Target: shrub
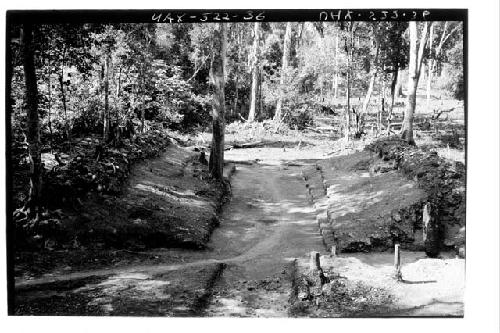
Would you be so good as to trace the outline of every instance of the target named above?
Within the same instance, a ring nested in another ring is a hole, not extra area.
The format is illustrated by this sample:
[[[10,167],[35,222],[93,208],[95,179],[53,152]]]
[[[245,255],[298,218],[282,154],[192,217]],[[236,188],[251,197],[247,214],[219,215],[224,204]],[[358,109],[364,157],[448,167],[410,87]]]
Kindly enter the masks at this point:
[[[300,130],[302,130],[309,126],[313,125],[313,117],[309,107],[307,104],[302,104],[300,107],[294,110],[290,110],[288,107],[284,108],[285,113],[284,121],[290,128],[294,128]]]

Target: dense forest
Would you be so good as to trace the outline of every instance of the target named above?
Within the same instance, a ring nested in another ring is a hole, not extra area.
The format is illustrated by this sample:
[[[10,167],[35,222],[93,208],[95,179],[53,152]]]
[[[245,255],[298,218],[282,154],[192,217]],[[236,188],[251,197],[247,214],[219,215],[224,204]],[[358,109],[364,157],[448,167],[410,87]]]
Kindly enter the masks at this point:
[[[412,125],[415,112],[433,111],[435,116],[446,110],[434,98],[462,99],[464,95],[463,70],[463,28],[461,22],[354,22],[324,23],[320,22],[284,23],[227,23],[219,30],[216,24],[64,24],[58,25],[16,26],[11,28],[12,65],[8,81],[11,85],[12,152],[14,171],[31,168],[31,197],[40,197],[42,189],[39,177],[48,166],[40,157],[51,153],[60,165],[64,156],[75,154],[75,144],[83,137],[94,137],[100,146],[118,146],[135,135],[146,133],[152,129],[167,128],[182,131],[202,131],[209,128],[213,107],[212,98],[219,88],[223,94],[218,102],[222,119],[227,123],[273,121],[275,132],[282,127],[303,129],[310,125],[315,112],[327,112],[339,115],[341,120],[336,124],[338,136],[350,140],[364,135],[366,119],[371,110],[376,110],[375,125],[378,133],[390,133],[395,109],[407,101],[401,99],[403,88],[408,96],[401,133],[409,142],[413,141]],[[224,65],[222,72],[213,74],[218,49]],[[417,87],[424,91],[425,101],[416,105]],[[214,85],[210,75],[222,75],[221,86]],[[16,205],[27,200],[23,196]]]

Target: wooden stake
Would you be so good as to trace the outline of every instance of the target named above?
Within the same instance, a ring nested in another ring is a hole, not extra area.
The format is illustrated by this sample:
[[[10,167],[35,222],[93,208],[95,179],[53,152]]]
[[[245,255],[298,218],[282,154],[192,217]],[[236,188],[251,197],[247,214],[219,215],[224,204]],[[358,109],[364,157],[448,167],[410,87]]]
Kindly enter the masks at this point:
[[[332,245],[331,250],[331,256],[334,257],[336,256],[336,245]]]
[[[429,224],[431,220],[430,213],[430,206],[428,203],[424,205],[423,212],[423,234],[423,238],[424,242],[427,241],[428,232]]]
[[[400,250],[400,246],[399,244],[395,244],[394,258],[395,276],[398,281],[400,281],[402,280],[401,271],[401,261]]]
[[[394,260],[394,264],[395,268],[398,268],[400,265],[400,246],[399,244],[395,244]]]
[[[423,208],[422,218],[423,222],[423,236],[425,251],[428,257],[434,258],[438,256],[440,251],[440,244],[439,227],[438,222],[435,217],[433,217],[432,211],[430,203],[426,203]]]
[[[310,257],[310,270],[312,271],[316,271],[321,269],[320,262],[320,256],[319,252],[313,251],[312,250]]]

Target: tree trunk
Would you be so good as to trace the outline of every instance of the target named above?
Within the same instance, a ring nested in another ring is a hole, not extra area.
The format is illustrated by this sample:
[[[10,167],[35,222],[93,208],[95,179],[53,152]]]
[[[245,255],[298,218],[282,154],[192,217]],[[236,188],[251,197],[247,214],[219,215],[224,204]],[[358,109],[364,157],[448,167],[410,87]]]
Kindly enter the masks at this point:
[[[408,80],[407,95],[407,101],[401,133],[402,138],[406,140],[409,144],[414,144],[413,131],[413,120],[416,103],[416,92],[418,84],[418,79],[417,72],[418,68],[417,63],[418,52],[417,45],[417,31],[416,22],[409,22],[410,32],[410,48]]]
[[[116,87],[116,96],[118,99],[121,95],[121,82],[122,70],[122,66],[120,66],[118,74],[118,81]]]
[[[51,153],[53,150],[53,131],[52,126],[51,103],[52,93],[51,74],[52,74],[50,69],[49,68],[48,79],[48,106],[48,115],[47,113],[48,121],[48,125],[50,136],[50,143]]]
[[[385,99],[383,96],[381,99],[381,107],[378,112],[377,117],[377,134],[379,134],[381,132],[382,128],[382,115],[385,111]]]
[[[350,22],[349,29],[350,35],[349,40],[349,44],[347,62],[347,68],[346,79],[347,83],[346,96],[347,102],[345,114],[345,128],[344,137],[346,141],[349,141],[350,131],[350,121],[351,123],[350,114],[350,95],[351,93],[350,88],[351,84],[351,80],[350,76],[351,72],[352,61],[354,45],[354,22]]]
[[[67,108],[65,91],[64,84],[64,77],[63,79],[64,73],[64,65],[61,66],[61,71],[59,76],[59,80],[61,93],[61,98],[63,106],[64,118],[65,125],[64,126],[66,134],[66,137],[69,143],[70,149],[71,151],[71,138],[69,126],[69,120],[67,114]]]
[[[402,68],[398,70],[397,78],[397,82],[395,90],[395,96],[397,97],[401,97],[403,96],[402,85],[403,74],[403,70]]]
[[[235,96],[233,104],[233,107],[231,111],[231,116],[235,116],[238,105],[239,92],[238,88],[239,84],[239,71],[241,55],[241,47],[238,47],[237,56],[235,67]],[[242,41],[242,30],[238,31],[237,32],[237,39],[238,45],[241,45]]]
[[[349,56],[348,59],[348,67],[346,75],[347,86],[346,89],[346,96],[347,104],[345,114],[345,129],[344,136],[346,141],[349,141],[350,129],[350,65]]]
[[[429,59],[428,64],[428,75],[427,80],[426,99],[426,109],[429,110],[430,110],[431,91],[432,85],[431,87],[433,74],[434,61],[433,59]]]
[[[119,107],[115,114],[115,122],[118,127],[119,123],[119,111],[121,108],[119,99],[121,95],[121,80],[122,70],[122,66],[119,67],[118,76],[118,80],[116,84],[116,93],[114,99],[114,104]],[[112,75],[113,79],[113,80],[115,79],[114,70]]]
[[[323,84],[324,86],[323,82],[322,77],[319,78],[320,84],[320,97],[319,101],[320,103],[324,101],[323,90]]]
[[[380,81],[381,89],[381,94],[380,92],[381,100],[381,107],[377,109],[377,124],[376,122],[377,128],[377,135],[379,135],[382,130],[382,117],[385,112],[385,103],[386,89],[386,85],[385,81],[382,76],[379,80]]]
[[[393,78],[391,84],[391,93],[387,119],[387,134],[391,133],[390,132],[391,123],[393,111],[394,103],[395,99],[397,82],[398,82],[399,65],[396,61],[395,68],[395,69],[393,73]]]
[[[364,114],[367,112],[368,107],[373,91],[375,81],[377,73],[377,66],[379,51],[379,47],[380,43],[378,42],[378,38],[379,37],[375,36],[376,50],[376,52],[374,60],[372,64],[371,65],[371,76],[368,90],[367,91],[363,104],[361,113]],[[376,32],[373,33],[376,34]]]
[[[427,78],[427,82],[426,101],[426,109],[428,110],[430,109],[431,89],[432,78],[434,63],[434,59],[431,57],[432,58],[428,59],[427,66],[428,73]],[[434,28],[433,30],[434,25],[432,22],[430,26],[429,45],[429,50],[432,50],[433,44],[433,34]]]
[[[71,149],[71,140],[69,128],[69,122],[67,114],[67,110],[66,97],[64,85],[64,71],[65,61],[66,49],[64,46],[62,53],[61,68],[59,76],[59,80],[61,93],[61,98],[63,106],[64,117],[65,127],[64,125],[65,131],[67,133],[65,133],[70,146],[70,151]]]
[[[61,72],[59,76],[59,80],[61,93],[61,98],[63,106],[63,109],[65,121],[66,122],[68,121],[67,116],[67,108],[65,91],[64,84],[64,79],[63,74],[64,76],[63,68],[61,68]]]
[[[142,66],[141,71],[141,102],[140,119],[141,123],[140,132],[143,133],[145,132],[145,86],[144,69]]]
[[[291,22],[287,22],[285,34],[284,38],[281,75],[280,78],[280,94],[278,98],[274,120],[276,122],[281,122],[282,114],[282,104],[285,91],[286,76],[287,74],[289,56],[290,52],[291,36]]]
[[[370,78],[369,86],[364,99],[363,102],[362,108],[362,112],[363,114],[367,112],[368,107],[373,91],[375,81],[376,77],[376,73],[372,73],[371,77]]]
[[[429,30],[429,26],[428,22],[424,22],[420,40],[420,45],[417,46],[418,33],[417,28],[417,24],[414,20],[409,22],[410,36],[410,53],[408,87],[407,105],[406,106],[402,129],[401,130],[401,137],[409,143],[411,144],[415,144],[413,136],[413,120],[416,104],[416,95],[421,66],[428,32]]]
[[[115,120],[116,120],[116,124],[119,125],[120,121],[119,122],[120,111],[122,107],[121,105],[120,98],[122,93],[121,91],[121,87],[122,83],[121,80],[123,68],[120,65],[118,76],[118,80],[116,90],[116,95],[115,102],[119,107],[118,111],[117,109]],[[125,75],[127,76],[127,72]]]
[[[144,133],[146,129],[145,128],[145,99],[144,92],[141,97],[141,102],[140,119],[141,125],[140,132],[143,133]]]
[[[262,90],[263,72],[259,70],[258,92],[259,97],[258,98],[259,102],[259,106],[258,111],[259,109],[259,114],[262,114],[263,110],[263,105]]]
[[[236,114],[236,110],[237,110],[239,94],[238,87],[238,76],[236,76],[235,81],[235,96],[233,104],[233,107],[231,112],[231,116],[235,116],[233,115]]]
[[[109,49],[107,52],[106,50],[105,61],[105,65],[104,88],[104,103],[103,126],[103,142],[107,142],[109,133],[109,118],[110,120],[109,111],[109,76],[110,58],[110,54]]]
[[[22,37],[23,57],[23,63],[25,79],[25,87],[27,114],[27,132],[28,150],[30,165],[30,186],[28,199],[25,207],[30,218],[38,219],[38,215],[40,210],[40,201],[42,185],[42,170],[40,144],[39,119],[38,110],[38,94],[33,45],[33,35],[32,26],[29,22],[23,25]]]
[[[254,26],[254,39],[253,46],[251,63],[252,73],[252,84],[251,97],[250,108],[248,118],[248,122],[254,122],[256,113],[258,87],[259,73],[259,33],[260,23],[255,21]]]
[[[224,23],[220,23],[214,32],[212,52],[212,59],[210,71],[210,81],[214,89],[214,93],[212,113],[213,123],[213,132],[210,159],[209,168],[211,174],[213,178],[222,181],[223,177],[224,151],[225,103],[224,87],[225,85],[224,79],[225,75],[226,49],[226,27]]]
[[[254,67],[252,70],[252,80],[251,99],[250,108],[247,121],[252,123],[255,119],[256,110],[258,86],[258,79],[259,75],[258,70],[259,72],[258,67]]]
[[[300,47],[302,45],[303,35],[305,24],[305,22],[301,22],[298,26],[298,32],[299,30],[297,41],[297,47]]]
[[[338,94],[338,81],[339,83],[338,77],[339,79],[338,70],[339,72],[338,57],[339,53],[338,51],[339,37],[340,36],[336,35],[335,40],[335,65],[334,84],[334,97],[335,103],[337,102]]]

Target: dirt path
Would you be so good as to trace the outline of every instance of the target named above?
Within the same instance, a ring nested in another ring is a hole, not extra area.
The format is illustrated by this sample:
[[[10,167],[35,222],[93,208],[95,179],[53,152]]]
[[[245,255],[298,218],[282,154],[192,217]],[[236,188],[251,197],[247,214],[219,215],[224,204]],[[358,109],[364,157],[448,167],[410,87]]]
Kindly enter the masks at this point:
[[[291,289],[285,268],[293,259],[306,256],[309,251],[320,251],[324,249],[314,217],[313,209],[309,203],[299,167],[267,166],[239,166],[237,175],[233,181],[233,200],[224,213],[221,227],[213,236],[211,244],[214,248],[220,249],[222,253],[238,255],[224,261],[229,264],[223,274],[223,278],[216,287],[215,294],[207,311],[208,315],[221,316],[286,316],[289,294]]]

